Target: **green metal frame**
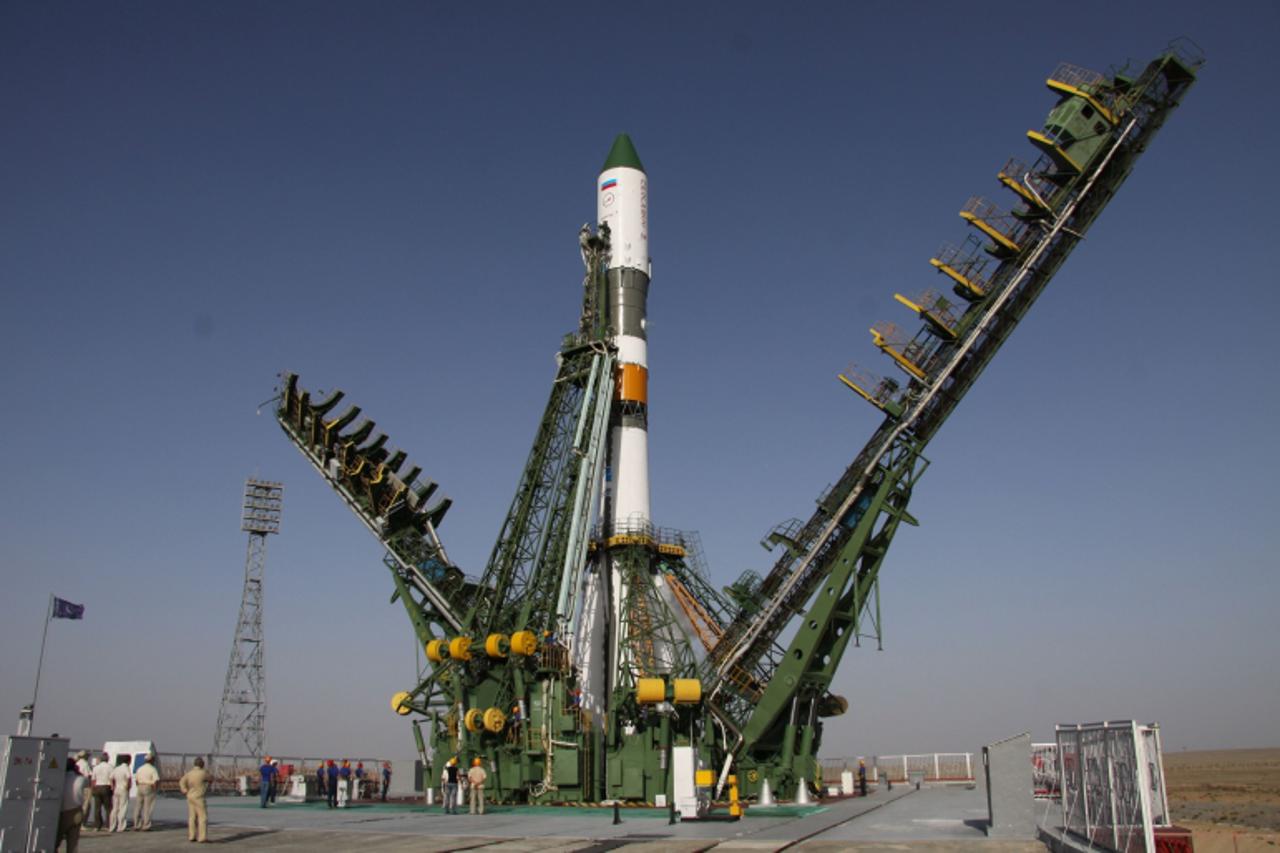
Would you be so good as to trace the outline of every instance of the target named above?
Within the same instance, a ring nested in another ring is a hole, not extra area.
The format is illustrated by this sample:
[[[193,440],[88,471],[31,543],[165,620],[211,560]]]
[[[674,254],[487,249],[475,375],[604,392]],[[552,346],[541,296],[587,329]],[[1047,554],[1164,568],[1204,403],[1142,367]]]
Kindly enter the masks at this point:
[[[613,396],[614,357],[607,317],[609,235],[584,229],[579,238],[586,267],[579,327],[563,341],[556,376],[525,467],[482,578],[473,581],[451,563],[436,531],[450,502],[430,502],[436,486],[403,469],[406,454],[391,451],[356,407],[331,418],[342,392],[314,404],[291,373],[284,376],[277,419],[291,441],[386,547],[385,564],[420,643],[464,635],[476,642],[471,659],[437,662],[399,708],[422,714],[414,729],[425,756],[421,725],[426,725],[436,775],[449,757],[483,756],[491,767],[490,788],[499,800],[599,802],[607,797],[651,801],[657,793],[674,794],[669,761],[674,746],[693,745],[704,767],[719,766],[721,786],[735,762],[744,796],[753,796],[766,778],[778,789],[817,777],[823,718],[847,711],[848,703],[829,690],[848,643],[881,636],[879,573],[900,524],[916,524],[906,506],[927,464],[922,452],[1119,187],[1163,123],[1196,79],[1200,61],[1172,49],[1132,76],[1090,77],[1074,95],[1070,86],[1032,140],[1046,153],[1030,167],[1005,165],[1000,181],[1017,195],[1021,206],[1005,216],[983,201],[966,205],[965,216],[979,230],[959,249],[934,262],[960,275],[944,324],[929,316],[915,337],[897,340],[911,376],[904,384],[882,379],[869,399],[887,415],[808,520],[779,526],[767,538],[767,548],[783,548],[767,577],[747,573],[721,595],[691,556],[650,543],[608,544],[606,533],[588,550],[604,436],[617,409]],[[607,577],[615,567],[625,592],[614,660],[609,660],[610,706],[596,719],[572,701],[578,681],[564,649],[548,642],[533,656],[483,654],[486,636],[524,630],[553,633],[569,624],[582,572],[594,570]],[[701,660],[668,601],[654,584],[654,572],[669,572],[716,622],[721,637]],[[704,700],[694,705],[638,704],[634,680],[645,675],[701,678]],[[464,710],[514,707],[523,718],[496,731],[467,731]],[[622,164],[639,161],[628,139],[609,155]],[[1103,105],[1109,124],[1102,134],[1091,112]]]

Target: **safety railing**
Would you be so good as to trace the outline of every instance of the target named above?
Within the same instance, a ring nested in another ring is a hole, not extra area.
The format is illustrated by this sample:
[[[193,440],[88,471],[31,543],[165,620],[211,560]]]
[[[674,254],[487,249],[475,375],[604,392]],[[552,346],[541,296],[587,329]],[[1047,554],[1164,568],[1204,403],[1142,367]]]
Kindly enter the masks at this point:
[[[856,771],[860,760],[866,763],[868,782],[902,784],[913,783],[918,780],[923,784],[974,784],[973,766],[973,753],[934,753],[870,756],[837,757],[820,759],[823,782],[827,784],[838,784],[844,771]]]
[[[990,239],[992,244],[986,249],[998,257],[1007,257],[1019,252],[1025,240],[1025,225],[984,197],[974,196],[969,199],[961,210],[961,216]]]
[[[987,296],[992,290],[989,280],[990,270],[997,266],[996,262],[982,250],[983,241],[971,235],[960,245],[948,242],[942,245],[931,261],[938,270],[948,276],[965,292],[973,299]]]
[[[1033,743],[1031,756],[1032,766],[1033,794],[1037,798],[1053,798],[1060,795],[1060,777],[1058,764],[1057,743]]]
[[[1049,79],[1079,89],[1089,92],[1106,82],[1106,77],[1100,72],[1063,62],[1049,75]]]
[[[260,782],[260,769],[264,758],[244,755],[212,755],[204,753],[174,753],[160,752],[158,756],[161,792],[178,792],[178,780],[194,766],[194,758],[204,759],[206,771],[212,775],[211,792],[218,794],[257,793]],[[314,779],[318,770],[327,759],[299,756],[273,755],[273,759],[280,762],[280,779],[302,773],[310,781]],[[381,768],[385,759],[366,757],[347,757],[353,774],[362,762],[365,775],[364,780],[366,791],[371,795],[381,786]],[[334,758],[335,762],[341,764],[342,758]]]
[[[1168,812],[1158,725],[1142,725],[1132,721],[1121,721],[1057,726],[1057,750],[1060,768],[1063,823],[1066,831],[1086,840],[1093,846],[1119,853],[1151,853],[1157,849],[1155,838],[1157,828],[1169,826]]]

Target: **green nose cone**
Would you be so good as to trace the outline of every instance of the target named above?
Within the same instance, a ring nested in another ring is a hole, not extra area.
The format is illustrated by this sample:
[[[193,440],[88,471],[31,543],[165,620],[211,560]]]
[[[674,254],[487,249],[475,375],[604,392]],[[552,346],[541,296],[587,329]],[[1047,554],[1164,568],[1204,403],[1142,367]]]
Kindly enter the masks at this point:
[[[601,171],[605,171],[613,168],[624,167],[632,168],[643,172],[644,170],[635,148],[629,136],[624,133],[617,136]]]

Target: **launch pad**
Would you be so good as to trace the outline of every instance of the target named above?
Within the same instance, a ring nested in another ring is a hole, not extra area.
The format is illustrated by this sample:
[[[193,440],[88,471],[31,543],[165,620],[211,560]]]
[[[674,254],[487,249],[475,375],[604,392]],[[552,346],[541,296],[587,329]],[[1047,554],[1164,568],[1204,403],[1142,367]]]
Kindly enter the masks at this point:
[[[412,718],[429,787],[436,786],[448,762],[486,767],[490,796],[503,803],[671,803],[684,819],[705,818],[712,803],[758,798],[767,784],[777,795],[802,802],[816,791],[824,719],[848,712],[851,703],[829,689],[849,643],[880,640],[879,570],[901,525],[917,525],[907,505],[928,463],[923,451],[1099,215],[1192,84],[1203,60],[1177,44],[1144,66],[1106,75],[1063,64],[1045,82],[1057,101],[1040,128],[1026,134],[1038,157],[1008,160],[994,177],[1014,203],[1009,211],[976,197],[959,211],[971,235],[929,259],[944,288],[896,298],[922,322],[914,335],[889,322],[872,327],[872,341],[904,375],[898,380],[851,369],[839,379],[884,417],[808,518],[778,524],[763,540],[777,561],[764,577],[749,571],[721,591],[701,564],[696,534],[659,529],[651,518],[647,459],[648,396],[649,180],[629,137],[618,137],[596,181],[597,227],[580,231],[582,307],[577,326],[563,339],[546,408],[490,558],[477,576],[452,562],[438,531],[452,503],[354,406],[342,409],[342,390],[314,399],[294,373],[282,374],[276,418],[288,438],[387,550],[383,561],[432,669],[390,699],[393,713]]]
[[[1042,842],[989,841],[971,821],[985,811],[983,791],[951,788],[915,790],[896,786],[894,790],[795,811],[784,810],[773,816],[749,816],[740,821],[701,821],[668,825],[664,809],[625,809],[620,824],[613,824],[611,810],[598,808],[498,806],[481,817],[444,815],[438,807],[368,805],[333,812],[320,806],[278,806],[265,810],[236,797],[210,799],[210,838],[212,842],[234,841],[238,850],[299,851],[340,847],[380,853],[387,851],[600,851],[618,849],[637,852],[690,853],[701,851],[847,850],[855,843],[860,850],[944,849],[985,853],[1045,850]],[[163,798],[157,808],[155,832],[88,835],[93,850],[173,850],[185,835],[185,803]]]

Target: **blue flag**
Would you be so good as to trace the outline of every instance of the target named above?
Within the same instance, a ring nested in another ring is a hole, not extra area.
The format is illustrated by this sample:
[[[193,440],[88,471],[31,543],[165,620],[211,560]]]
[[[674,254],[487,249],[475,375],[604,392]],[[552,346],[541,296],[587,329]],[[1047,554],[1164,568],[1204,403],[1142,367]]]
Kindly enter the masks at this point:
[[[85,609],[84,605],[76,604],[62,599],[55,596],[52,615],[52,618],[79,619],[83,618]]]

